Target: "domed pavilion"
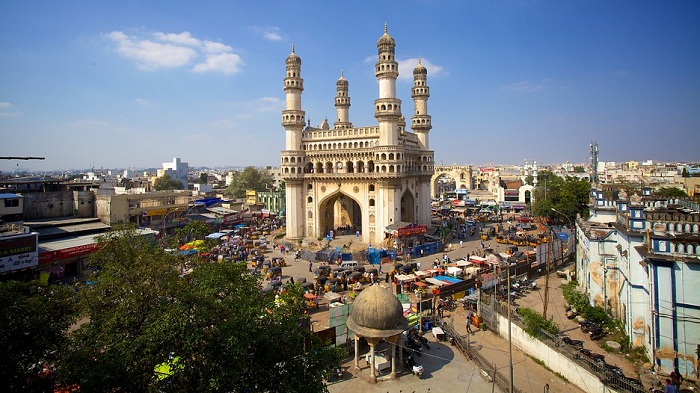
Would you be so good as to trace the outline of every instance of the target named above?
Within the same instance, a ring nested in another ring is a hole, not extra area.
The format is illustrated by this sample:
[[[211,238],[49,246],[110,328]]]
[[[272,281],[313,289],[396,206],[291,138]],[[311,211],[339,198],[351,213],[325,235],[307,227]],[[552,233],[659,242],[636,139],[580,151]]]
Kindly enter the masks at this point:
[[[408,329],[408,320],[404,317],[401,303],[392,292],[378,285],[372,285],[364,289],[354,300],[347,322],[347,328],[355,334],[355,367],[359,369],[359,338],[365,338],[370,347],[370,382],[377,382],[375,355],[375,346],[384,339],[391,344],[390,352],[391,360],[391,377],[396,378],[396,358],[395,353],[397,341],[400,345],[400,337],[402,332]]]

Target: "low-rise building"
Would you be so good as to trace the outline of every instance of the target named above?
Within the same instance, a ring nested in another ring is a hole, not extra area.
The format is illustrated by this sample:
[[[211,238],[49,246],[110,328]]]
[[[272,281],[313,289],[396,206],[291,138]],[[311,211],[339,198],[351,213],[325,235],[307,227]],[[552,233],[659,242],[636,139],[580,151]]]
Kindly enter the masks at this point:
[[[621,320],[632,345],[644,347],[657,372],[668,374],[674,370],[689,378],[697,378],[697,339],[700,335],[700,299],[695,292],[700,284],[700,208],[697,204],[676,200],[668,201],[654,198],[650,188],[644,188],[641,196],[634,195],[628,199],[622,192],[618,200],[603,202],[601,191],[593,190],[594,202],[591,207],[591,220],[580,222],[577,268],[578,285],[587,295],[592,305],[602,307],[612,316]],[[610,207],[614,207],[614,218],[610,212]]]

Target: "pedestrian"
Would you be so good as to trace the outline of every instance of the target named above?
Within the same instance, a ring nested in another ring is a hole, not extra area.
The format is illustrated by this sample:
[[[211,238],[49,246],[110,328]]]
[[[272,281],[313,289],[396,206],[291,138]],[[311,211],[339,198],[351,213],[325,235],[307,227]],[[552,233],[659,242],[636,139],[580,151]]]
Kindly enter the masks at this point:
[[[664,389],[664,393],[679,393],[679,391],[675,385],[673,385],[671,379],[667,378],[666,377],[665,382],[666,384]]]
[[[680,373],[676,371],[672,371],[669,376],[671,380],[673,385],[680,391],[680,388],[683,378]]]
[[[460,240],[459,245],[460,243],[460,248],[463,248],[463,240]]]
[[[466,319],[466,329],[468,334],[473,334],[473,332],[471,328],[471,323],[473,315],[474,314],[470,311]]]
[[[309,263],[309,272],[313,272],[312,271],[313,264],[311,260]]]
[[[296,282],[294,282],[294,278],[292,276],[289,281],[292,285],[293,284]]]
[[[371,285],[374,285],[374,273],[370,273],[370,277]]]

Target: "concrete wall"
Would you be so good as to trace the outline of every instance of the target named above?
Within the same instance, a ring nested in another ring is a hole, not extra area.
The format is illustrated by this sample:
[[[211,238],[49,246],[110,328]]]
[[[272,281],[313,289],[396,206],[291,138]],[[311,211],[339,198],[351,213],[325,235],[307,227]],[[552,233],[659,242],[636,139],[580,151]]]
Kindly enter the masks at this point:
[[[546,345],[538,340],[531,337],[518,326],[515,324],[511,324],[511,334],[513,345],[529,355],[544,362],[544,364],[552,370],[564,376],[572,383],[584,391],[589,392],[618,393],[606,386],[594,375],[564,355]],[[499,334],[503,337],[508,337],[508,319],[498,314],[498,318]]]
[[[54,192],[40,192],[23,194],[24,198],[24,219],[27,220],[52,218],[72,216],[74,208],[72,191],[58,191]]]

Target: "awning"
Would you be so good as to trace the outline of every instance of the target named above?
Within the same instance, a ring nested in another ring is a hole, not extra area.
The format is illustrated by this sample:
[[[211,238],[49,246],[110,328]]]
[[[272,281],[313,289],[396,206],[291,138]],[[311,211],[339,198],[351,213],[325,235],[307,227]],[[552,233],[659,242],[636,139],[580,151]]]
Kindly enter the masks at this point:
[[[213,233],[206,236],[207,239],[218,239],[226,235],[226,233],[216,232],[218,233]]]
[[[427,278],[426,277],[425,281],[431,284],[435,285],[439,287],[444,286],[446,283],[435,278],[431,277]]]

